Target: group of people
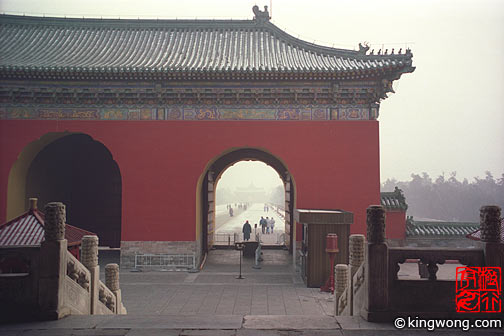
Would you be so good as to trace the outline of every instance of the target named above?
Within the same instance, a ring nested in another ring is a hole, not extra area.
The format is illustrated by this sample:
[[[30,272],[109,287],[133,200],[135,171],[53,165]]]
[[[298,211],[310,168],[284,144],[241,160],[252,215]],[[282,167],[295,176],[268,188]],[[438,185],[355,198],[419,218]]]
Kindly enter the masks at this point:
[[[260,223],[262,231],[263,234],[267,234],[274,233],[274,231],[275,221],[273,217],[269,218],[269,217],[264,218],[262,215],[261,218]]]
[[[248,203],[239,203],[237,204],[239,205],[235,204],[235,207],[239,207],[237,208],[239,209],[247,210]]]
[[[235,202],[234,206],[235,208],[242,209],[245,211],[247,210],[248,203],[240,203],[236,204]],[[232,205],[227,203],[226,208],[228,211],[230,217],[233,217],[234,213],[234,210]]]
[[[275,221],[273,217],[269,218],[270,217],[263,218],[265,217],[261,216],[260,225],[262,230],[262,234],[273,234],[274,232]],[[242,228],[243,238],[244,236],[244,241],[248,241],[250,239],[250,235],[252,231],[252,227],[247,219]]]

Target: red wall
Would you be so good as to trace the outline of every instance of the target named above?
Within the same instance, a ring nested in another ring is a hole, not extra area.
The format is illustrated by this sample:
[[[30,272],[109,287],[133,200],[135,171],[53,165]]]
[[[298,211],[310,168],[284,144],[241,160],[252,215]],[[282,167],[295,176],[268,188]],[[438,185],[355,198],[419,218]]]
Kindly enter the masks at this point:
[[[379,141],[377,121],[292,121],[198,121],[72,121],[0,120],[0,221],[4,223],[6,215],[7,184],[10,168],[24,147],[48,132],[82,132],[103,143],[110,151],[118,164],[122,177],[123,204],[122,209],[122,240],[149,240],[186,241],[195,240],[196,204],[196,193],[197,183],[207,164],[226,150],[235,147],[252,147],[267,150],[285,163],[294,179],[296,187],[296,207],[301,208],[341,209],[353,212],[355,217],[352,233],[365,233],[365,208],[371,204],[379,204]]]
[[[386,211],[386,238],[391,239],[405,239],[406,223],[406,211]]]

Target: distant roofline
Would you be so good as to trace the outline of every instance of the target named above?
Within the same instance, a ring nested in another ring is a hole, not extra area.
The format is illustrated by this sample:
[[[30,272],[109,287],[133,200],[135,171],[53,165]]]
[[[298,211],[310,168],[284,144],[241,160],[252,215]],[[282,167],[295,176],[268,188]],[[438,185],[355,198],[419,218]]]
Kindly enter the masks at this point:
[[[386,192],[380,192],[380,200],[381,204],[385,209],[390,210],[395,210],[404,211],[404,212],[408,209],[408,205],[401,189],[396,186],[394,191]]]
[[[448,221],[432,221],[412,220],[414,221],[410,223],[413,225],[434,226],[441,226],[439,225],[448,226],[479,226],[479,222],[468,222]]]

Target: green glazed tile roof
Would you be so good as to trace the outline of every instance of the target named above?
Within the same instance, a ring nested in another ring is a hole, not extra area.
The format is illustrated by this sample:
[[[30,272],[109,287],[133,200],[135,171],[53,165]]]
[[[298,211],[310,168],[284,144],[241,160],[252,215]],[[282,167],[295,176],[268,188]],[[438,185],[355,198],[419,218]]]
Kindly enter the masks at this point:
[[[267,20],[150,20],[83,19],[32,17],[0,15],[0,72],[21,74],[28,72],[51,73],[56,76],[60,73],[109,73],[134,72],[173,73],[307,73],[352,74],[360,78],[388,74],[396,78],[402,73],[413,72],[411,51],[385,55],[371,55],[366,50],[356,51],[320,46],[292,37]]]
[[[437,237],[439,238],[444,237],[461,238],[479,229],[479,223],[465,222],[455,222],[433,221],[417,221],[409,217],[407,221],[406,230],[406,236],[409,237],[419,238],[426,237]]]
[[[406,211],[408,207],[404,196],[401,190],[397,186],[393,192],[382,192],[380,193],[381,199],[381,205],[387,210],[402,210]]]

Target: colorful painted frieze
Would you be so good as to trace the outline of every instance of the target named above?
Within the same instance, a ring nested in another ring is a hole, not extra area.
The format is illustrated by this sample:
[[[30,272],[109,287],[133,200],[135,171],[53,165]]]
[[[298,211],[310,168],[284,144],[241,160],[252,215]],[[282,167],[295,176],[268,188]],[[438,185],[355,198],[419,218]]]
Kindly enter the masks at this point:
[[[373,108],[357,106],[345,106],[331,109],[331,119],[334,120],[375,120],[378,115],[378,109],[373,107]]]
[[[0,119],[69,120],[130,120],[134,121],[145,120],[192,120],[196,121],[215,120],[229,121],[238,120],[264,120],[297,121],[351,120],[375,120],[378,116],[378,107],[347,106],[343,105],[338,107],[293,107],[286,108],[248,107],[224,108],[213,106],[204,108],[187,106],[159,108],[129,108],[125,107],[117,108],[65,108],[9,107],[0,107]]]
[[[184,110],[183,108],[177,108],[179,107],[175,108],[169,108],[165,109],[165,119],[168,120],[183,120]]]
[[[125,109],[102,109],[100,115],[101,113],[101,119],[106,120],[127,120],[128,118],[128,114],[129,110]]]
[[[30,108],[22,107],[16,107],[12,108],[8,108],[7,111],[6,116],[7,114],[7,119],[38,119],[36,115],[35,114],[35,110]]]
[[[224,108],[220,108],[219,111],[220,120],[276,120],[276,109],[256,109]]]
[[[202,109],[196,109],[195,113],[197,121],[198,120],[218,120],[218,114],[215,108],[206,108]]]

